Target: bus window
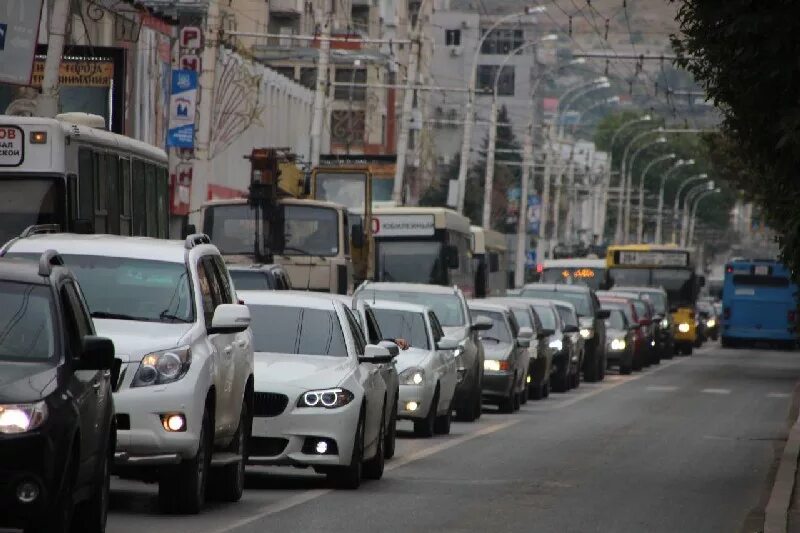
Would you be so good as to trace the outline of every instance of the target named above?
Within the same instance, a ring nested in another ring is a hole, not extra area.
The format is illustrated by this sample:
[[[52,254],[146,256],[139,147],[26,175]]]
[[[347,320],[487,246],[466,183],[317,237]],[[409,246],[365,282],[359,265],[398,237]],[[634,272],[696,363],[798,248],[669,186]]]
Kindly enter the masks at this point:
[[[100,180],[107,179],[107,187],[107,233],[116,235],[120,233],[119,219],[120,217],[120,203],[119,170],[118,172],[119,159],[117,155],[109,153],[100,155],[101,167],[100,165],[101,173]]]
[[[157,179],[155,166],[150,163],[145,163],[145,183],[146,201],[145,208],[146,230],[146,235],[150,237],[158,237],[158,219],[157,215],[158,203],[158,196],[156,180]]]
[[[94,163],[91,150],[87,148],[80,148],[78,156],[78,175],[79,213],[78,218],[91,221],[94,217],[94,201],[93,197],[94,183]]]
[[[157,208],[158,236],[161,238],[168,238],[169,233],[168,220],[169,201],[168,186],[168,177],[166,168],[161,167],[156,170],[157,174],[157,194],[158,196],[156,210]]]
[[[144,163],[141,160],[135,159],[132,164],[132,213],[133,235],[138,236],[143,236],[147,235],[146,219],[146,189]]]
[[[119,171],[121,195],[120,214],[119,213],[120,234],[124,236],[130,236],[132,227],[131,224],[132,219],[131,198],[131,171],[129,159],[119,159]]]
[[[94,197],[94,233],[107,233],[107,220],[108,216],[107,203],[107,182],[104,177],[105,171],[105,158],[93,151],[92,155],[94,163],[93,165]]]

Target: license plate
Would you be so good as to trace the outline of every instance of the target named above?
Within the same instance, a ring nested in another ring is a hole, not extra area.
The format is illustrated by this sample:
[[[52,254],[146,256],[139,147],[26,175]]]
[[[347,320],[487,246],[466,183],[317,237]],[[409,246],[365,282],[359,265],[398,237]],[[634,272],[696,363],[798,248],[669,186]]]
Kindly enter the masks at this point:
[[[757,275],[765,275],[763,276],[769,275],[769,266],[765,265],[756,265],[754,269],[754,274]]]

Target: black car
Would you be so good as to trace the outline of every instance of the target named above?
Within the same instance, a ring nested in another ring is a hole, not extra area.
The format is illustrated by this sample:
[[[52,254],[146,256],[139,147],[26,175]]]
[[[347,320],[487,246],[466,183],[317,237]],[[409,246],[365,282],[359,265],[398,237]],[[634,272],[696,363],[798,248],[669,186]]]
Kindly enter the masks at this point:
[[[560,300],[574,305],[580,320],[580,335],[585,339],[585,353],[583,367],[584,378],[588,383],[603,380],[607,363],[606,356],[606,343],[605,320],[609,315],[608,311],[602,309],[594,291],[589,287],[582,285],[573,285],[537,283],[526,285],[519,295],[525,298],[535,298],[553,300]]]
[[[55,252],[47,251],[37,262],[0,259],[0,417],[0,528],[19,528],[50,533],[70,530],[91,533],[104,531],[109,499],[109,474],[115,448],[114,411],[112,396],[112,372],[116,366],[113,342],[97,336],[79,285]]]
[[[243,266],[229,265],[228,269],[237,290],[291,290],[292,288],[289,277],[282,266],[274,264],[268,264],[258,265]]]

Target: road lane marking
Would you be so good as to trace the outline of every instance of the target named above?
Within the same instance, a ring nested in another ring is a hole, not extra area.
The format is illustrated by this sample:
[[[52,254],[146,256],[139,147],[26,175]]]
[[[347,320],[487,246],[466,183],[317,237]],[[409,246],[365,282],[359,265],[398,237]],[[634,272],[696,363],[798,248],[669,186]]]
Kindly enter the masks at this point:
[[[783,399],[791,397],[790,393],[771,392],[766,395],[767,398],[779,399]]]
[[[676,391],[678,387],[676,386],[669,386],[654,385],[650,386],[647,386],[646,389],[647,391],[656,392],[671,392]]]
[[[731,393],[731,389],[711,388],[705,388],[707,389],[703,389],[699,392],[707,394],[726,395]]]
[[[394,460],[385,466],[384,472],[389,472],[409,464],[436,454],[474,439],[500,431],[519,423],[522,419],[516,418],[485,427],[477,431],[449,440],[445,440],[433,446],[422,449],[405,457]],[[249,516],[228,524],[223,528],[214,530],[210,533],[226,533],[248,525],[267,517],[311,501],[333,492],[335,489],[313,489],[262,507],[257,514]]]

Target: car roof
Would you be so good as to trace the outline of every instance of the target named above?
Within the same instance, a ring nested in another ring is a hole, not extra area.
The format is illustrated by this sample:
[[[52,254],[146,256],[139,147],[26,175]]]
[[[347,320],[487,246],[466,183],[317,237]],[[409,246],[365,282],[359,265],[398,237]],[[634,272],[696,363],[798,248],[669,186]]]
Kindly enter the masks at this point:
[[[486,298],[484,301],[488,303],[496,303],[510,308],[525,309],[530,309],[529,299],[509,297],[494,297],[490,298]]]
[[[650,293],[655,293],[666,294],[666,291],[664,289],[656,287],[642,287],[614,286],[609,292],[627,292]]]
[[[382,290],[389,291],[422,293],[445,294],[457,294],[457,288],[452,286],[433,285],[412,283],[386,282],[366,282],[360,286],[356,292],[364,292],[370,290],[380,291]]]
[[[51,234],[39,234],[11,241],[5,251],[9,253],[40,253],[51,248],[64,255],[100,256],[139,259],[151,259],[165,262],[184,263],[187,249],[184,241],[176,240],[159,239],[147,237],[133,237],[99,234],[88,235],[65,233],[55,233]],[[205,248],[218,254],[217,248],[209,244],[199,244],[197,248]]]
[[[305,308],[332,311],[336,309],[335,304],[340,303],[337,298],[332,297],[331,295],[318,293],[306,293],[299,291],[237,291],[237,296],[248,305],[265,305],[288,307]]]
[[[575,292],[588,293],[592,291],[588,286],[576,284],[577,285],[563,284],[539,283],[535,283],[531,284],[527,284],[523,287],[523,291],[529,289],[537,289],[545,291],[560,292]]]
[[[39,266],[38,261],[28,259],[12,258],[0,258],[0,281],[7,281],[27,284],[40,285],[49,285],[49,278],[39,274]]]
[[[468,302],[468,307],[470,310],[483,311],[489,311],[494,312],[505,313],[509,312],[509,307],[499,303],[494,303],[482,301],[475,301],[473,300]]]
[[[379,299],[374,301],[370,300],[364,302],[374,309],[392,310],[399,311],[422,313],[426,313],[430,311],[429,307],[424,305],[386,300],[381,300]]]

